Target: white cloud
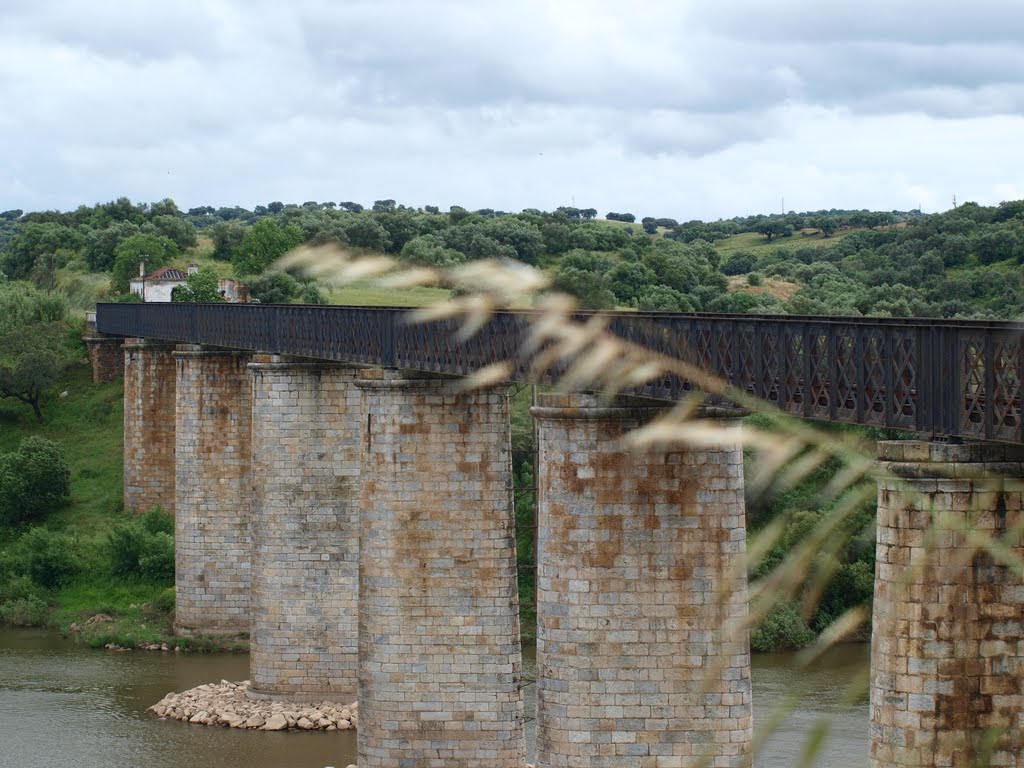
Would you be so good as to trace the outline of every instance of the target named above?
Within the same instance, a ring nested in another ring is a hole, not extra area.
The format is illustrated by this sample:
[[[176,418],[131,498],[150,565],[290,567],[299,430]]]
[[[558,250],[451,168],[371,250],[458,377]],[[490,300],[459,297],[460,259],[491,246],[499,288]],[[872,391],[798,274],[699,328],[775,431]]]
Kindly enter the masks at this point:
[[[786,207],[946,208],[952,195],[991,204],[1019,193],[1024,105],[1024,17],[1012,2],[809,2],[638,2],[628,7],[602,0],[493,2],[260,2],[108,3],[103,5],[43,0],[6,11],[0,37],[0,140],[7,149],[0,164],[0,208],[69,208],[126,194],[141,201],[173,196],[181,205],[253,205],[275,199],[287,201],[394,198],[406,203],[515,209],[572,204],[661,216],[713,218]]]

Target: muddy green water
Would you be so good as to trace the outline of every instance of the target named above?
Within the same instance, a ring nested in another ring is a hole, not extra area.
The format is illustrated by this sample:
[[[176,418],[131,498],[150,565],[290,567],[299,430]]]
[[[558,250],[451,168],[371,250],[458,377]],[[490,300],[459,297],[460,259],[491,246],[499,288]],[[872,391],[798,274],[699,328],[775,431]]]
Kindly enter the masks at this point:
[[[206,765],[221,768],[340,768],[355,760],[355,735],[351,732],[269,733],[205,727],[157,720],[144,711],[167,693],[222,679],[239,680],[248,678],[248,657],[138,652],[113,653],[86,649],[49,631],[0,629],[0,767],[51,768],[58,765],[79,768],[195,768]],[[797,669],[792,655],[758,656],[753,663],[755,716],[759,721],[791,694],[799,694],[792,714],[769,741],[756,763],[757,768],[791,768],[796,762],[807,734],[821,716],[831,716],[831,731],[818,764],[832,768],[861,768],[867,765],[867,703],[863,698],[852,704],[841,702],[851,674],[867,665],[867,647],[849,646],[836,649],[810,671]],[[535,685],[526,687],[528,716],[534,716]],[[526,672],[533,676],[533,648],[526,649]],[[526,723],[532,753],[534,722]]]

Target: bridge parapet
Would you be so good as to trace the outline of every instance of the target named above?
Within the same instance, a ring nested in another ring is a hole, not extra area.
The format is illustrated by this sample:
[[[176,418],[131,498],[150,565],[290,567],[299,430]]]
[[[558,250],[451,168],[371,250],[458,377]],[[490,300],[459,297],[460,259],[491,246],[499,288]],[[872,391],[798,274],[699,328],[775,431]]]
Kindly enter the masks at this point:
[[[1024,443],[1021,402],[1024,391],[1024,324],[1014,322],[836,317],[644,313],[579,313],[580,320],[602,316],[613,333],[648,349],[687,362],[695,371],[716,375],[736,389],[797,416],[902,429],[923,434]],[[533,357],[522,346],[537,311],[497,312],[472,339],[457,339],[454,320],[409,325],[406,308],[200,304],[104,304],[98,306],[97,327],[101,332],[353,363],[379,365],[464,376],[495,362],[511,361],[513,381],[550,381],[557,371],[532,372]],[[667,375],[638,388],[634,394],[671,400],[682,398],[697,386],[685,376]]]

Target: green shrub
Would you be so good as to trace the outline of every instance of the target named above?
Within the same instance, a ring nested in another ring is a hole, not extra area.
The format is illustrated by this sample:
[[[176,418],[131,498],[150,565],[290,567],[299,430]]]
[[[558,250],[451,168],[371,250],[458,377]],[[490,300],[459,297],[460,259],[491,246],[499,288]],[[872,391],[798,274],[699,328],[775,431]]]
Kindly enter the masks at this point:
[[[45,591],[32,581],[30,577],[24,574],[12,575],[0,582],[0,603],[18,600],[25,600],[33,597],[45,599]]]
[[[23,439],[17,450],[0,456],[0,524],[18,524],[38,520],[61,504],[70,493],[70,470],[61,449],[56,443],[36,436]]]
[[[140,519],[143,526],[149,533],[165,533],[174,536],[174,520],[173,516],[163,511],[161,507],[158,505],[147,509]]]
[[[80,549],[76,540],[64,534],[55,532],[39,527],[32,527],[13,547],[13,561],[17,572],[30,578],[35,584],[50,589],[62,586],[74,580],[82,570]]]
[[[763,284],[764,278],[762,274],[758,272],[750,272],[747,276],[748,285],[753,286],[760,286]]]
[[[813,641],[815,635],[800,615],[798,603],[791,601],[785,601],[777,604],[765,618],[751,633],[750,641],[752,650],[760,652],[771,652],[801,648]]]
[[[49,607],[46,601],[36,596],[30,596],[26,598],[21,598],[0,603],[0,622],[17,626],[41,626],[45,623],[49,613]]]
[[[174,587],[169,587],[161,592],[152,602],[153,609],[160,613],[169,614],[174,611],[176,603],[176,595]]]
[[[302,290],[300,296],[301,303],[311,305],[323,305],[329,303],[326,296],[316,283],[308,283]]]
[[[106,545],[111,573],[116,576],[141,578],[152,581],[168,581],[174,578],[174,536],[166,531],[166,523],[162,518],[170,517],[155,509],[149,511],[143,518],[120,523],[108,534]]]

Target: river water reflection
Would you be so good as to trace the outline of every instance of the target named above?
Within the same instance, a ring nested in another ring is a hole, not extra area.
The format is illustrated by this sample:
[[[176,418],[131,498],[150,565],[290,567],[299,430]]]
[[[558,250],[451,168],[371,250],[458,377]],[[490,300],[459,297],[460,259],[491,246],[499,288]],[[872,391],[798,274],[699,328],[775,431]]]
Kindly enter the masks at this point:
[[[355,738],[352,732],[267,733],[203,727],[156,720],[144,711],[167,693],[222,680],[241,680],[248,677],[248,657],[138,652],[112,653],[87,649],[48,631],[0,629],[0,765],[32,768],[73,765],[77,768],[194,768],[207,765],[228,768],[339,768],[355,760]],[[818,764],[832,768],[860,768],[867,765],[867,700],[849,704],[840,703],[851,674],[867,664],[868,649],[862,645],[836,648],[810,672],[797,669],[792,654],[755,656],[753,669],[755,718],[759,720],[790,693],[805,690],[788,721],[776,732],[757,761],[757,768],[788,768],[796,763],[806,735],[822,715],[833,715],[831,733]],[[529,716],[534,716],[535,685],[527,686]],[[533,647],[526,649],[525,669],[530,677],[533,673]],[[526,731],[532,748],[534,724],[531,720]]]

